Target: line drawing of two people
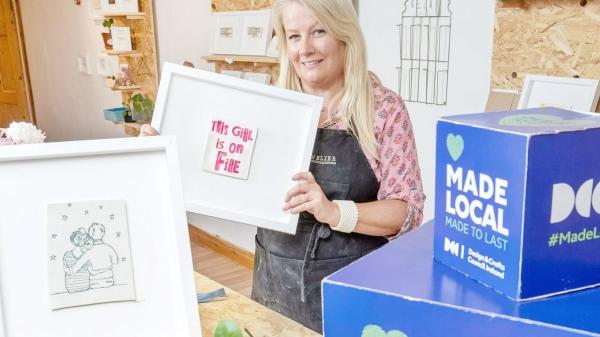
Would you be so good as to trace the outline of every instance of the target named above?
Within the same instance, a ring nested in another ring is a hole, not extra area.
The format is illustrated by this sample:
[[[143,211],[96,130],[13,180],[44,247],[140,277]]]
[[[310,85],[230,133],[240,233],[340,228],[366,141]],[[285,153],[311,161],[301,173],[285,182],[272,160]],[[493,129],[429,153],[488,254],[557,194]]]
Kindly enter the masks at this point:
[[[99,223],[94,222],[89,227],[87,231],[82,227],[71,233],[70,238],[71,243],[75,246],[72,250],[65,252],[63,259],[63,265],[65,273],[65,287],[69,294],[86,291],[92,289],[106,288],[114,285],[114,279],[113,266],[118,264],[118,257],[114,248],[103,241],[106,231],[104,225]]]

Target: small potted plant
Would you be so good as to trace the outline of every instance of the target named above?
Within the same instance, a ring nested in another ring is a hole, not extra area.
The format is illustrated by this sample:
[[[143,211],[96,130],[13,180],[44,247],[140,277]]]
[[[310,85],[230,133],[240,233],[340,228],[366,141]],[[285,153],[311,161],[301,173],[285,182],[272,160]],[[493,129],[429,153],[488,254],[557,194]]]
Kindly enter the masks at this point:
[[[113,49],[112,42],[112,38],[110,30],[113,24],[114,24],[114,20],[112,18],[108,18],[104,20],[102,24],[103,26],[109,32],[102,32],[102,36],[104,44],[105,49],[107,50],[111,50]]]
[[[153,103],[151,99],[147,96],[142,93],[136,93],[129,98],[127,106],[128,106],[132,119],[136,121],[148,121],[152,115],[153,109]]]

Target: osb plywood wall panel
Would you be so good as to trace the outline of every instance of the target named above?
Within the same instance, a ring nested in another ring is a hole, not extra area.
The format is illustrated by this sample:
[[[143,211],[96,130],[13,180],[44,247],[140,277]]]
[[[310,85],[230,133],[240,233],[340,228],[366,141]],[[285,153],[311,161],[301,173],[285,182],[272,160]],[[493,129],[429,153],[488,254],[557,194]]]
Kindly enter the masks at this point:
[[[142,53],[143,57],[136,57],[120,56],[121,63],[128,63],[137,84],[141,86],[141,89],[134,92],[123,92],[123,100],[126,101],[130,95],[140,91],[145,95],[150,97],[154,103],[156,97],[158,85],[158,71],[156,47],[155,36],[153,7],[152,0],[139,0],[140,11],[145,13],[144,19],[131,20],[121,17],[114,17],[116,26],[129,26],[131,29],[133,49]]]
[[[272,4],[272,0],[212,0],[212,7],[213,11],[219,12],[226,11],[234,11],[255,10],[262,9],[271,8]]]
[[[529,74],[535,74],[600,79],[600,0],[524,0],[525,8],[504,8],[499,5],[496,9],[496,16],[493,52],[491,87],[497,88],[521,90],[525,76]]]

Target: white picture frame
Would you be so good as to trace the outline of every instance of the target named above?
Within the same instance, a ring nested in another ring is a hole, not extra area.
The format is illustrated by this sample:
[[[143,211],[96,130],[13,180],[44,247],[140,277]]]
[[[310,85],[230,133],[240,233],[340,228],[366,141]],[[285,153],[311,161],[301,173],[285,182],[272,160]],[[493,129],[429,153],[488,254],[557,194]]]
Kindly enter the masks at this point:
[[[130,13],[139,13],[139,0],[99,0],[99,8],[100,12],[105,13],[121,13],[125,14]]]
[[[163,69],[151,126],[163,134],[178,136],[182,176],[186,209],[191,212],[216,218],[253,225],[289,233],[295,233],[298,217],[282,210],[286,193],[295,183],[290,179],[295,173],[308,170],[316,134],[322,102],[322,98],[214,73],[173,64],[165,63]],[[207,143],[210,122],[216,118],[233,120],[258,130],[258,137],[254,145],[252,162],[247,181],[206,172],[202,168],[203,156]]]
[[[115,55],[99,54],[96,66],[98,74],[104,77],[113,76],[119,72],[119,61],[118,56]]]
[[[119,0],[100,0],[100,11],[103,13],[116,13],[120,12],[120,7]]]
[[[271,80],[271,75],[266,73],[256,72],[245,72],[243,76],[244,79],[252,81],[263,84],[270,84]]]
[[[214,54],[239,54],[240,52],[242,18],[239,12],[215,12],[213,15],[213,31],[210,51]]]
[[[239,53],[243,55],[266,56],[268,45],[272,38],[273,34],[272,19],[271,21],[272,11],[269,9],[263,10],[246,11],[242,12],[242,27],[240,49]]]
[[[522,92],[519,101],[518,108],[521,109],[545,107],[553,107],[582,112],[595,112],[600,95],[600,80],[564,77],[533,75],[528,75],[525,79]]]
[[[95,335],[119,337],[132,336],[158,336],[194,337],[201,335],[187,223],[183,202],[175,138],[163,136],[7,146],[0,147],[0,184],[5,197],[0,205],[0,328],[2,337],[38,336],[57,337],[80,337],[83,330]],[[135,284],[136,300],[82,306],[57,310],[50,310],[48,291],[48,257],[47,206],[55,202],[102,200],[111,199],[126,200],[131,254]],[[16,238],[26,238],[26,244]]]
[[[130,27],[111,27],[111,37],[112,41],[113,51],[132,51],[132,43],[131,32]]]
[[[229,76],[236,78],[243,78],[244,74],[244,72],[243,71],[233,70],[226,70],[224,69],[220,71],[221,74]]]
[[[139,12],[139,0],[116,0],[117,2],[118,8],[120,13],[135,13]]]

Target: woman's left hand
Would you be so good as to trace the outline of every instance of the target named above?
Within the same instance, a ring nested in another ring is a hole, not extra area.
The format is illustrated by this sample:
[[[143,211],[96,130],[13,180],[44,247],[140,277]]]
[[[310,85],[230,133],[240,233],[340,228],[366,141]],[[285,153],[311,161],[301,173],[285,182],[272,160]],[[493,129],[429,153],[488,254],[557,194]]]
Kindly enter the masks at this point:
[[[301,172],[293,175],[292,180],[297,181],[299,183],[287,192],[285,202],[284,211],[290,211],[293,215],[305,211],[314,215],[317,221],[333,225],[337,225],[339,221],[339,210],[338,206],[329,200],[325,195],[320,186],[316,181],[311,172]]]

